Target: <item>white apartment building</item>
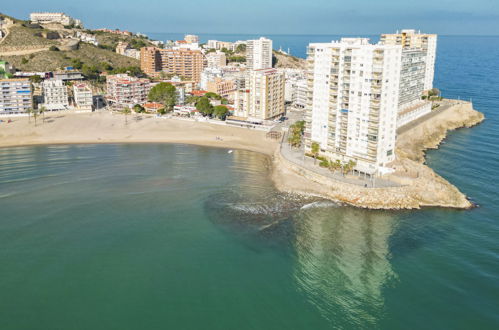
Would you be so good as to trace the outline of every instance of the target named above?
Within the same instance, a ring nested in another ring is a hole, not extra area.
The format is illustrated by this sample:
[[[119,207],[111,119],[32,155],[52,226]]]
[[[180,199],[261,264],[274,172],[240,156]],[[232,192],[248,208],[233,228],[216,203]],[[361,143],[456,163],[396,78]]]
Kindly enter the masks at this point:
[[[23,79],[0,79],[0,115],[5,114],[20,114],[25,113],[28,109],[32,108],[32,88],[29,79],[21,78]]]
[[[69,105],[69,101],[67,87],[61,79],[50,79],[42,82],[42,90],[44,101],[44,106],[49,110],[62,110],[67,109]]]
[[[109,75],[106,82],[107,88],[107,93],[106,97],[109,102],[123,106],[132,106],[138,104],[142,104],[146,102],[151,86],[150,80],[146,79],[131,77],[125,74]]]
[[[73,90],[75,105],[78,109],[87,110],[92,110],[93,106],[93,96],[91,88],[86,84],[82,83],[77,83],[79,84],[74,84],[73,89]]]
[[[394,34],[382,34],[380,40],[380,44],[391,45],[400,45],[406,49],[423,49],[426,53],[426,66],[425,73],[424,90],[429,90],[433,88],[434,72],[436,58],[437,42],[437,34],[425,34],[412,29],[406,29],[404,30],[398,31]]]
[[[188,43],[199,43],[199,37],[196,35],[185,35],[184,40]]]
[[[272,68],[272,40],[262,37],[260,39],[254,40],[248,40],[246,50],[246,65],[249,70],[258,70],[263,69]]]
[[[357,162],[356,170],[369,174],[383,173],[390,171],[387,167],[395,158],[395,145],[400,82],[401,60],[402,47],[395,45],[374,45],[369,43],[369,39],[359,38],[344,38],[330,43],[311,43],[308,49],[308,99],[306,113],[305,148],[309,152],[312,142],[320,143],[321,153],[331,159],[346,162],[352,160]]]
[[[283,73],[273,68],[250,71],[246,83],[246,89],[236,91],[235,100],[235,116],[247,118],[250,121],[261,121],[275,118],[285,113],[285,77]]]
[[[206,53],[207,67],[210,68],[217,68],[226,66],[227,62],[227,59],[225,53],[220,51],[214,51],[216,52],[211,52],[207,54]]]
[[[82,28],[83,26],[81,21],[73,18],[63,13],[47,12],[35,12],[30,14],[30,22],[37,24],[41,24],[58,23],[64,25],[74,25]]]

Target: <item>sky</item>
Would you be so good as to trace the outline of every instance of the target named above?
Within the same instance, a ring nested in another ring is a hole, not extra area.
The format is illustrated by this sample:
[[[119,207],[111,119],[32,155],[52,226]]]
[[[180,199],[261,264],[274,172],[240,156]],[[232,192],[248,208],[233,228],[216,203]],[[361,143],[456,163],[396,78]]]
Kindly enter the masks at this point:
[[[20,2],[12,0],[5,0],[0,7],[0,12],[22,19],[27,19],[31,11],[60,11],[82,20],[86,28],[117,28],[134,32],[193,33],[304,34],[375,34],[392,32],[404,28],[413,28],[425,32],[446,35],[499,35],[499,0],[346,0],[342,1],[334,0],[209,0],[113,0],[24,0]]]

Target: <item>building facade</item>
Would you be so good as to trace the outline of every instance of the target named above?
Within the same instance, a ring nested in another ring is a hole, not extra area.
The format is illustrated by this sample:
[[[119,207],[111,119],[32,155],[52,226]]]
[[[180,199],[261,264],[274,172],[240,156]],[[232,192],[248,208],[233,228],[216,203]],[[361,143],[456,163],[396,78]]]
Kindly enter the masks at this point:
[[[29,79],[0,79],[0,88],[2,92],[0,95],[0,114],[19,114],[26,113],[33,106],[32,101],[32,88]]]
[[[42,82],[42,90],[44,102],[44,106],[50,110],[63,110],[69,108],[69,101],[67,87],[61,79],[50,79]]]
[[[239,117],[244,117],[251,121],[260,121],[272,119],[283,115],[285,111],[285,74],[274,69],[267,69],[255,70],[249,72],[246,84],[246,89],[238,90],[235,97],[235,115]]]
[[[196,35],[185,35],[184,40],[188,43],[199,43],[199,37]]]
[[[73,85],[73,92],[75,105],[78,109],[87,110],[92,110],[93,106],[93,94],[91,88],[86,84],[82,83],[78,83]]]
[[[161,72],[178,75],[185,79],[199,83],[201,78],[201,74],[204,68],[204,56],[200,50],[178,49],[162,49],[154,47],[145,47],[141,49],[140,59],[142,71],[151,76],[158,76]]]
[[[63,13],[49,12],[35,12],[30,14],[30,22],[37,24],[45,24],[56,23],[64,25],[74,25],[82,28],[83,26],[80,20],[75,19]]]
[[[226,66],[227,63],[227,59],[225,53],[220,51],[214,51],[216,52],[211,52],[206,55],[207,67],[210,68],[218,68]]]
[[[262,37],[260,39],[254,40],[248,40],[246,48],[246,65],[249,70],[258,70],[263,69],[272,68],[272,40]]]
[[[232,99],[236,88],[236,83],[232,80],[219,78],[215,78],[214,80],[208,82],[207,85],[206,91],[215,93],[225,98],[227,98]]]
[[[436,58],[437,42],[437,34],[426,34],[413,30],[407,29],[409,30],[403,30],[394,34],[382,34],[380,40],[380,44],[391,45],[400,45],[405,49],[419,49],[426,52],[424,90],[429,90],[433,88],[434,72]]]
[[[108,101],[117,105],[126,106],[132,106],[138,104],[142,104],[146,102],[151,86],[150,81],[146,79],[131,77],[125,74],[119,74],[117,75],[112,75],[107,77],[107,93],[106,97]]]
[[[400,82],[401,60],[402,47],[395,45],[372,45],[367,38],[344,38],[339,41],[328,43],[313,43],[308,46],[308,100],[306,110],[305,149],[309,151],[313,141],[320,145],[321,153],[331,159],[346,162],[351,160],[357,163],[356,170],[368,174],[383,173],[395,158],[395,144]]]

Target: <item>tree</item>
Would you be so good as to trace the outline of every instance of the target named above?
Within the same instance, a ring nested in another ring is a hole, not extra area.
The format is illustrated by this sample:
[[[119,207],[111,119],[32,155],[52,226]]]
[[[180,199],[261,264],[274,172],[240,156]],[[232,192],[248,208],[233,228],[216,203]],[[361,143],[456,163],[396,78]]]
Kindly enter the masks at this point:
[[[76,69],[82,69],[83,65],[83,63],[80,59],[76,58],[73,58],[71,61],[72,66]]]
[[[39,112],[42,116],[43,114],[43,124],[45,120],[45,115],[46,109],[43,105],[39,110]]]
[[[176,89],[172,84],[168,83],[161,82],[152,88],[149,93],[148,98],[150,101],[157,102],[161,103],[165,105],[165,110],[168,112],[172,111],[175,105],[177,100]]]
[[[228,108],[227,107],[222,105],[218,105],[213,108],[213,115],[218,118],[222,120],[225,120],[226,117],[228,112]]]
[[[320,145],[316,142],[312,142],[311,147],[311,151],[314,157],[314,165],[316,162],[316,160],[320,150]]]
[[[36,127],[37,123],[36,121],[39,113],[40,112],[36,109],[32,109],[32,113],[34,118],[35,124]]]
[[[125,115],[125,121],[126,125],[128,123],[127,121],[127,117],[131,112],[130,108],[129,107],[125,107],[123,110],[123,112]]]
[[[211,116],[213,113],[214,109],[210,102],[210,100],[206,97],[201,97],[196,104],[196,109],[205,116]]]
[[[211,92],[207,92],[204,96],[210,99],[219,100],[223,99],[222,98],[221,96],[215,93]]]
[[[246,44],[239,44],[236,48],[236,53],[242,53],[246,52]]]
[[[42,80],[41,76],[37,75],[34,75],[29,77],[30,82],[35,83],[40,83]]]
[[[33,114],[33,110],[32,108],[28,108],[27,110],[26,108],[26,112],[28,115],[29,121],[30,123],[31,117],[32,112]]]
[[[343,167],[342,166],[342,165],[340,160],[337,160],[333,162],[331,160],[329,163],[329,169],[334,172],[335,172]]]
[[[143,113],[145,112],[145,108],[139,104],[135,104],[137,105],[134,105],[133,110],[137,113]]]

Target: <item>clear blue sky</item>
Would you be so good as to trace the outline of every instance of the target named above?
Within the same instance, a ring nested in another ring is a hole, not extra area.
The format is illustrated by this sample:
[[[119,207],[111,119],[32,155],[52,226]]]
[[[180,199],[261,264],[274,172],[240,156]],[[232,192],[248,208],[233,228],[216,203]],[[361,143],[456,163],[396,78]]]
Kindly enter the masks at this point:
[[[99,28],[103,27],[126,29],[137,32],[224,33],[299,34],[375,34],[394,31],[399,28],[414,28],[441,34],[466,34],[499,35],[499,0],[346,0],[342,1],[334,0],[213,0],[209,1],[197,0],[85,0],[26,0],[22,1],[6,0],[1,4],[0,11],[12,16],[26,19],[31,11],[62,11],[76,18],[82,19],[87,28]]]

